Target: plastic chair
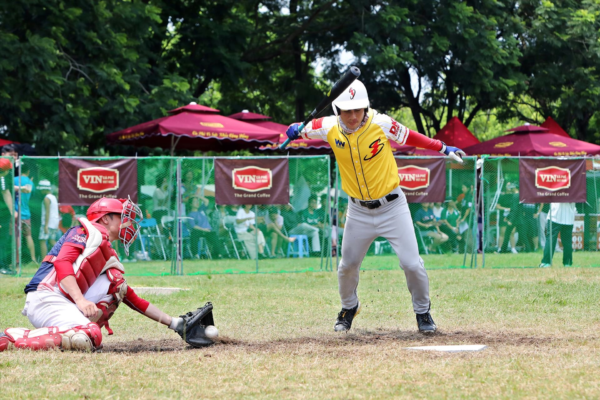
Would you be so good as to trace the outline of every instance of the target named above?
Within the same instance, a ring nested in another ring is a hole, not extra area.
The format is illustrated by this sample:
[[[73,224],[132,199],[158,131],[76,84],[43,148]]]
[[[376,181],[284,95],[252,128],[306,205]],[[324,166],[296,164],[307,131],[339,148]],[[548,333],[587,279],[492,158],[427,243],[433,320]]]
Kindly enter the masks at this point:
[[[309,250],[308,235],[290,235],[297,240],[292,243],[288,243],[287,257],[290,257],[291,254],[295,257],[302,258],[309,255]]]
[[[226,216],[223,221],[223,226],[228,231],[229,236],[238,261],[240,257],[237,245],[240,245],[242,250],[244,253],[247,259],[251,259],[243,241],[237,238],[237,235],[233,227],[236,220],[236,216]]]
[[[141,220],[140,225],[140,242],[142,249],[143,254],[151,254],[146,249],[146,242],[148,245],[148,250],[151,250],[151,246],[156,246],[156,240],[158,239],[163,256],[163,258],[166,262],[167,257],[162,239],[163,237],[158,226],[156,219],[152,218]]]
[[[170,238],[174,243],[176,240],[176,234],[175,236],[176,228],[176,218],[172,216],[161,216],[161,224],[163,228],[170,232]],[[181,237],[182,243],[181,256],[183,256],[183,253],[186,249],[190,258],[194,258],[193,257],[190,247],[190,240],[189,232],[182,227]],[[188,219],[188,217],[179,217],[178,220]]]

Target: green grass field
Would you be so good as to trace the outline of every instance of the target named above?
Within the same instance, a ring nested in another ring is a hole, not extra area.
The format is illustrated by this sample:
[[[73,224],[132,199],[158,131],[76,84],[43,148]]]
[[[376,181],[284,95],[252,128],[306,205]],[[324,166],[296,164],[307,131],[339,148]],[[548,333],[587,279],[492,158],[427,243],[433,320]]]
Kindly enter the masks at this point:
[[[184,275],[244,274],[257,272],[256,260],[190,260],[186,259],[183,263]],[[311,258],[276,259],[259,260],[258,273],[312,272],[328,270],[335,269],[335,256],[327,265],[327,259]],[[438,254],[422,256],[427,270],[443,269],[481,267],[484,260],[481,254],[477,255],[476,259],[469,254]],[[537,268],[541,261],[542,253],[500,254],[489,253],[485,255],[485,268]],[[171,269],[171,261],[127,262],[125,266],[128,276],[159,276],[170,275]],[[367,256],[362,265],[363,270],[398,270],[398,260],[395,255]],[[600,267],[600,252],[574,252],[574,267]],[[39,265],[32,263],[23,266],[21,277],[32,277]],[[554,266],[562,266],[562,253],[557,253],[554,257]]]
[[[288,274],[214,274],[190,276],[132,276],[127,280],[132,286],[176,286],[190,290],[167,296],[149,295],[147,299],[174,316],[212,300],[215,305],[215,318],[221,339],[216,345],[203,349],[189,349],[175,333],[122,306],[110,322],[116,335],[104,337],[105,351],[95,354],[13,351],[0,354],[0,398],[293,398],[305,399],[454,398],[600,398],[600,342],[599,325],[600,268],[562,268],[557,254],[554,268],[505,268],[467,269],[451,268],[454,261],[448,256],[425,256],[431,282],[432,313],[440,332],[427,338],[418,334],[404,277],[392,257],[368,257],[364,266],[371,269],[389,265],[390,270],[362,272],[359,288],[363,309],[349,334],[336,334],[332,328],[339,306],[335,272],[312,272]],[[1,278],[0,283],[0,328],[30,325],[20,313],[24,299],[22,290],[27,278]],[[450,354],[414,352],[404,347],[436,344],[484,344],[489,347],[482,352]],[[598,263],[595,253],[575,253],[575,265],[590,266]],[[514,267],[541,258],[541,254],[512,256]],[[282,265],[281,270],[301,270],[300,261],[310,268],[312,260],[293,260],[292,265]],[[126,266],[134,275],[143,273],[137,262]],[[495,255],[497,266],[506,266],[504,255]],[[187,263],[191,273],[203,270],[192,263]],[[161,273],[162,265],[157,263],[154,273]]]

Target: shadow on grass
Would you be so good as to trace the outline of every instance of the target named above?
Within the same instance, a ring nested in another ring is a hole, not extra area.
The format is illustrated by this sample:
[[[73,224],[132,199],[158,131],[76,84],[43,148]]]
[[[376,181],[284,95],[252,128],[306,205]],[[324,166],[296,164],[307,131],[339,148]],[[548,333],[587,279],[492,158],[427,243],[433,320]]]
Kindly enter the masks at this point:
[[[567,342],[571,343],[593,341],[600,339],[600,337],[580,336],[557,337],[549,336],[533,336],[511,332],[495,331],[448,331],[440,330],[434,334],[426,336],[415,331],[389,330],[384,331],[357,330],[352,333],[333,336],[291,338],[268,341],[247,341],[223,337],[218,339],[214,345],[208,347],[214,350],[236,349],[251,352],[295,352],[318,353],[332,351],[349,350],[356,347],[377,345],[412,346],[437,345],[481,344],[491,346],[521,346],[542,347]],[[136,341],[111,343],[104,346],[103,353],[135,353],[189,351],[198,350],[177,339],[145,340],[140,338]]]

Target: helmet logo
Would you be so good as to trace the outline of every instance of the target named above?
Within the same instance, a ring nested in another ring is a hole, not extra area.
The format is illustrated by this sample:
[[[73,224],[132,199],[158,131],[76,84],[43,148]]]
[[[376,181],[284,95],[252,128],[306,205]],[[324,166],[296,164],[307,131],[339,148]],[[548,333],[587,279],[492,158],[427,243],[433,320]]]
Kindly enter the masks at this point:
[[[355,90],[352,88],[349,89],[350,97],[351,100],[354,99],[354,98],[356,94],[356,90]]]

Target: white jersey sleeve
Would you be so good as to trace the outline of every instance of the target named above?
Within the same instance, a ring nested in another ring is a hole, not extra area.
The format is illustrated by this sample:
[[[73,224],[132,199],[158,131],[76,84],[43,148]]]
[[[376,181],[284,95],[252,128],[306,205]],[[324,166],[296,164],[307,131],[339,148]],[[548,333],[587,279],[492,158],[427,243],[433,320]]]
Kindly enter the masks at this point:
[[[319,139],[327,141],[328,132],[335,126],[337,125],[337,117],[333,116],[328,116],[330,117],[325,117],[314,119],[308,124],[304,128],[301,133],[301,137],[304,139]]]
[[[399,123],[392,118],[385,114],[381,114],[374,110],[373,123],[377,124],[383,131],[388,139],[396,142],[401,145],[405,145],[409,133],[409,129],[403,125]]]

